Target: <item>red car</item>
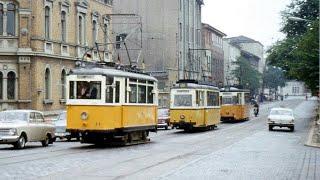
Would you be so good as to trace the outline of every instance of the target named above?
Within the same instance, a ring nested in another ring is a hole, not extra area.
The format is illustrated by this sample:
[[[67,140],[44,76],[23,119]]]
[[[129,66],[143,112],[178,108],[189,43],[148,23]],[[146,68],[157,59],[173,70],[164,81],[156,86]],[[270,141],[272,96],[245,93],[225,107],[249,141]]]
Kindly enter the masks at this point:
[[[157,128],[165,128],[167,130],[169,126],[170,118],[169,109],[158,109],[158,123]]]

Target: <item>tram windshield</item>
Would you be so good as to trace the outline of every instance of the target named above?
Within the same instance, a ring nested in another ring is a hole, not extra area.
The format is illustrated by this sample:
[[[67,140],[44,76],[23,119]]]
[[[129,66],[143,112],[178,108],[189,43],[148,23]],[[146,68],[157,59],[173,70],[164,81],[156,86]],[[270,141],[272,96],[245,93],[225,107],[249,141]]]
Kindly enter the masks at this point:
[[[223,96],[221,100],[223,101],[221,102],[223,106],[224,105],[229,104],[233,105],[238,104],[239,100],[238,102],[238,97],[236,96]]]
[[[101,99],[101,82],[99,81],[71,81],[70,84],[70,99]],[[75,89],[76,87],[76,91],[74,91]],[[73,93],[77,92],[76,93],[76,94]]]
[[[177,107],[191,107],[192,105],[192,95],[190,94],[178,94],[180,95],[175,95],[174,98],[174,106]]]

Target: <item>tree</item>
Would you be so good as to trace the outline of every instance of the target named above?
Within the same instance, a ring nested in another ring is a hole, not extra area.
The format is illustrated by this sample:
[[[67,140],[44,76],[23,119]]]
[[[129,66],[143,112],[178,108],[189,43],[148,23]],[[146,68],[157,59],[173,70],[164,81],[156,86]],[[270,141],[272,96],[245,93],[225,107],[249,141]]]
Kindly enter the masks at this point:
[[[285,82],[286,80],[282,69],[278,67],[272,66],[268,66],[266,70],[264,72],[263,77],[263,81],[266,87],[275,91],[273,92],[277,92],[279,86],[282,87],[286,86],[285,85]]]
[[[247,59],[246,59],[242,56],[240,56],[235,63],[237,66],[237,68],[231,72],[235,76],[239,83],[239,86],[250,90],[251,94],[257,94],[260,86],[260,81],[261,75],[257,70],[253,68]]]
[[[287,71],[285,74],[288,79],[295,79],[303,81],[311,90],[314,95],[319,87],[319,8],[319,0],[294,0],[282,14],[284,21],[281,31],[287,35],[285,39],[274,44],[267,52],[268,53],[267,62],[271,65],[278,66]],[[302,18],[302,21],[294,21],[290,20],[289,16],[294,17]]]

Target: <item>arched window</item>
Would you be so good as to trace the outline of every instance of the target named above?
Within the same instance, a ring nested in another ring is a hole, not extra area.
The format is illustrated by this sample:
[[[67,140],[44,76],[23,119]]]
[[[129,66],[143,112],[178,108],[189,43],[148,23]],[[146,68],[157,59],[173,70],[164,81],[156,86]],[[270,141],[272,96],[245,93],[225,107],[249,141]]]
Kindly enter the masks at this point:
[[[49,68],[47,68],[45,72],[45,99],[50,99],[51,97],[51,77]]]
[[[16,8],[14,4],[11,3],[7,5],[7,34],[13,36],[15,36],[15,16]]]
[[[93,38],[93,43],[94,45],[97,39],[97,22],[94,20],[92,24],[92,28]]]
[[[3,4],[0,3],[0,35],[3,35]]]
[[[79,33],[78,31],[79,37],[79,44],[83,44],[83,17],[81,16],[79,16],[79,25],[78,29]]]
[[[61,99],[65,99],[66,97],[65,93],[66,91],[65,92],[66,85],[65,87],[66,83],[66,71],[64,70],[62,70],[61,77]]]
[[[48,39],[50,38],[50,9],[47,5],[45,8],[45,38]]]
[[[10,71],[7,75],[7,98],[10,100],[15,99],[15,90],[16,78],[16,74],[14,72]]]
[[[0,99],[3,99],[3,75],[1,71],[0,74]]]
[[[61,37],[63,42],[66,42],[66,13],[67,12],[63,11],[61,13]]]

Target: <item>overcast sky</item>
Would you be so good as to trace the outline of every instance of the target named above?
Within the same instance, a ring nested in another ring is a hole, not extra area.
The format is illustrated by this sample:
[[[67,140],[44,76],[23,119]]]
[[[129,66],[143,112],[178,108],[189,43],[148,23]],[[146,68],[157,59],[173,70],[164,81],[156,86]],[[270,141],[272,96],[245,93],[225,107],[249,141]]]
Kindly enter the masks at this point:
[[[249,37],[261,42],[265,47],[265,49],[277,40],[282,38],[283,34],[279,32],[281,25],[281,20],[280,11],[284,10],[288,4],[290,4],[291,0],[204,0],[205,5],[203,6],[202,17],[202,21],[209,24],[214,27],[225,33],[230,37],[242,35]]]

